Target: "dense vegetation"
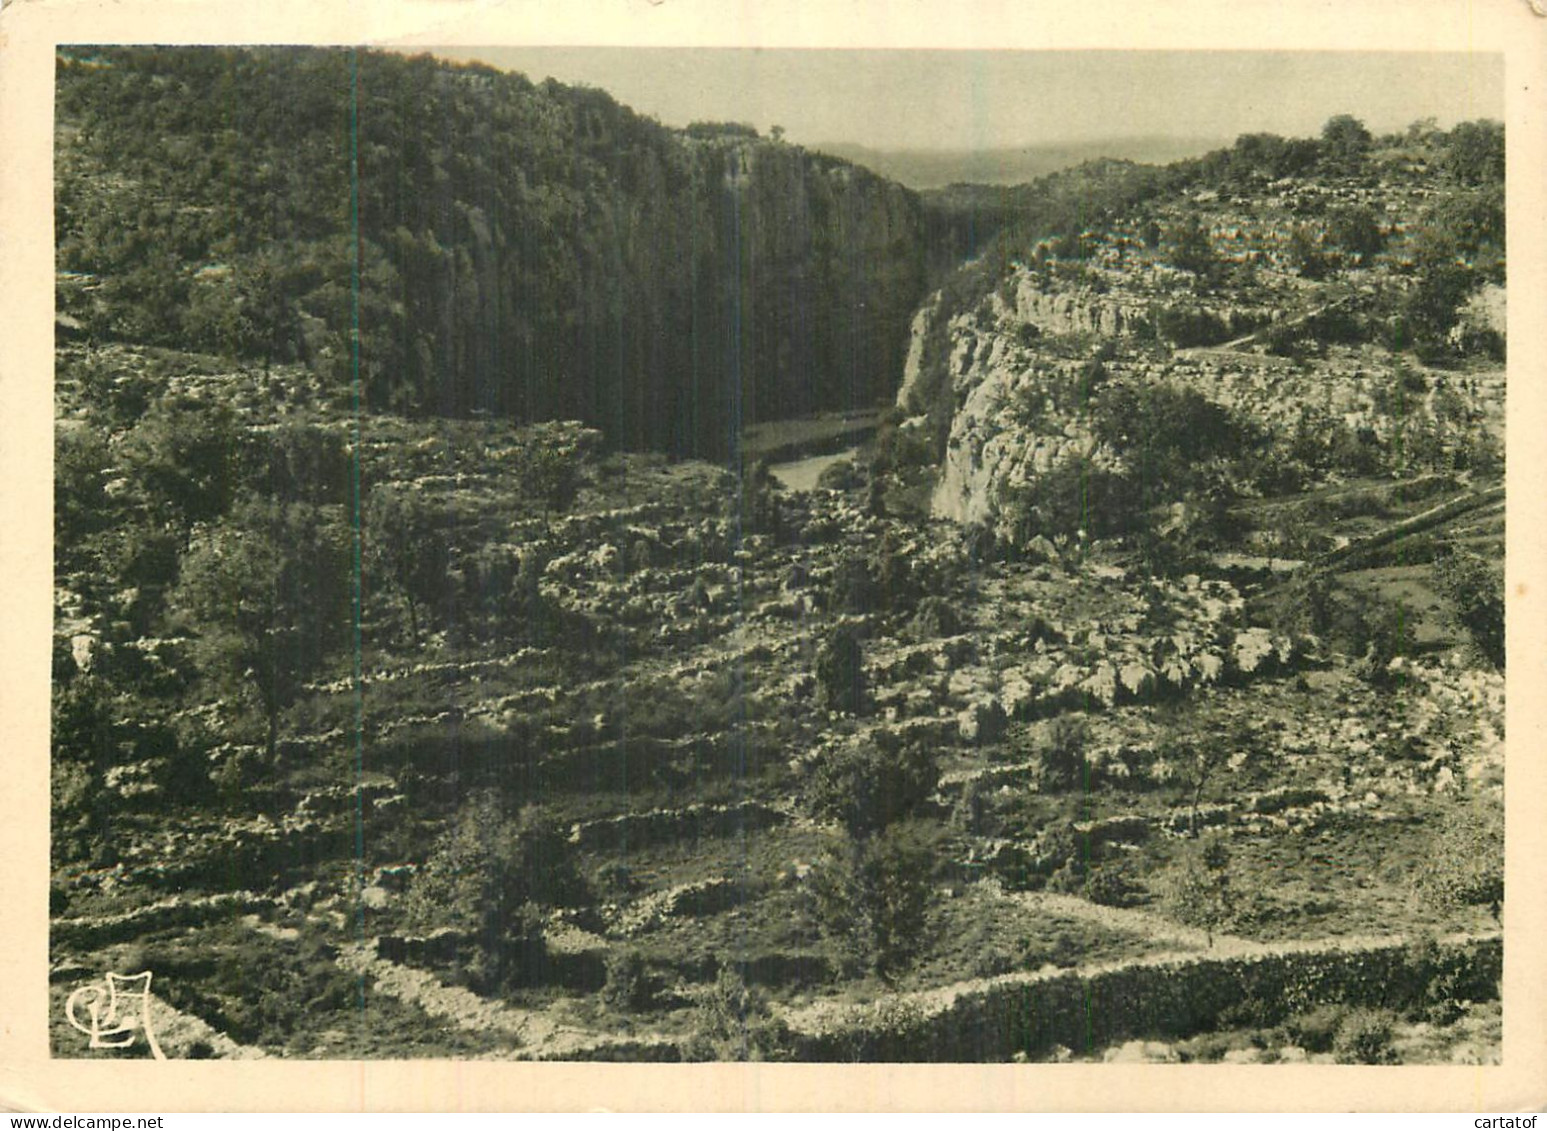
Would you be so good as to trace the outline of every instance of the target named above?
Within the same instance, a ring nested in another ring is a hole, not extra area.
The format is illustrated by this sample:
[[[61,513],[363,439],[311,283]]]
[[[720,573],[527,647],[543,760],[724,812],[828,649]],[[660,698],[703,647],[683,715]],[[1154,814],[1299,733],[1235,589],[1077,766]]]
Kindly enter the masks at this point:
[[[890,394],[906,343],[906,324],[924,285],[920,214],[914,194],[863,169],[728,125],[701,124],[679,133],[621,107],[603,92],[423,58],[341,51],[73,48],[58,61],[59,169],[57,198],[62,307],[92,339],[183,346],[234,358],[305,363],[339,396],[350,390],[356,330],[360,382],[367,405],[420,415],[462,416],[481,410],[520,420],[578,418],[602,429],[609,444],[723,457],[745,422],[873,404]]]

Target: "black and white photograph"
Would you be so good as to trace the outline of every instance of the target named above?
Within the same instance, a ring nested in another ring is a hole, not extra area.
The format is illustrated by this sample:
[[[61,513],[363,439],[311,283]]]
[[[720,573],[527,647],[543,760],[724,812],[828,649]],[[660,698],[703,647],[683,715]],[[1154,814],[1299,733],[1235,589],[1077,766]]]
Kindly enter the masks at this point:
[[[1498,51],[907,50],[714,47],[192,45],[60,42],[53,74],[52,630],[49,753],[47,1056],[56,1060],[368,1060],[1498,1067],[1503,1055],[1505,711],[1506,63]]]

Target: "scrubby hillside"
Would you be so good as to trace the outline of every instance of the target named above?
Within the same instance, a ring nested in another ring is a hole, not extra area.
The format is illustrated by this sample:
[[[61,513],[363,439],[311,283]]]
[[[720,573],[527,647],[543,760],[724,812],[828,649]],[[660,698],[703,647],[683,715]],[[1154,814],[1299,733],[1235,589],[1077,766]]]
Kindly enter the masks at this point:
[[[901,383],[896,419],[808,491],[783,491],[768,470],[672,459],[733,419],[709,388],[735,389],[736,347],[710,384],[595,353],[607,317],[629,347],[700,350],[634,318],[750,315],[759,416],[800,406],[833,341],[798,342],[803,304],[842,284],[827,318],[879,300],[833,263],[902,280],[913,259],[876,253],[914,223],[911,198],[859,171],[714,125],[670,135],[596,95],[431,64],[319,53],[100,53],[63,67],[61,293],[66,319],[57,372],[51,1008],[58,1056],[89,1052],[63,1011],[71,992],[111,971],[152,971],[156,1027],[168,1056],[480,1056],[538,1058],[1497,1060],[1502,883],[1503,649],[1500,330],[1489,302],[1503,271],[1491,129],[1369,140],[1337,122],[1319,142],[1244,141],[1226,156],[1163,171],[1108,164],[1068,174],[896,332],[895,370],[866,369],[865,395]],[[315,115],[246,93],[154,128],[160,174],[110,172],[104,123],[164,109],[196,71],[241,93],[278,75],[311,75],[339,124],[359,99],[362,251],[362,360],[398,348],[357,406],[342,377],[335,269],[259,285],[272,246],[285,269],[345,240],[292,157]],[[561,309],[461,307],[486,223],[493,281],[527,262],[512,232],[555,194],[607,231],[518,229],[557,256],[519,285]],[[726,275],[634,267],[652,234],[669,250],[771,245]],[[682,193],[632,196],[612,177],[629,156],[681,160]],[[461,134],[501,107],[561,123],[468,147]],[[283,208],[245,211],[215,188],[284,174]],[[214,148],[177,143],[250,105],[274,116]],[[302,226],[213,244],[225,207]],[[553,401],[500,399],[541,389],[531,358],[582,359]],[[636,376],[656,399],[639,432],[607,433]],[[518,381],[486,383],[480,352],[516,340]],[[812,257],[783,258],[790,232],[787,215],[809,215]],[[1100,212],[1069,211],[1074,185],[1114,184]],[[382,119],[387,82],[429,84]],[[658,282],[666,290],[604,310],[586,303]],[[370,155],[387,119],[402,158]],[[674,307],[684,278],[713,309]],[[714,169],[716,206],[686,204]],[[582,209],[561,182],[617,207]],[[828,436],[850,443],[859,425],[829,419]],[[248,159],[241,179],[198,167]]]
[[[1145,514],[1207,495],[1218,501],[1295,491],[1350,475],[1442,471],[1498,475],[1502,424],[1503,140],[1488,124],[1464,125],[1448,136],[1417,130],[1376,143],[1359,126],[1334,120],[1321,143],[1243,138],[1234,149],[1161,171],[1115,165],[1090,167],[1083,177],[1105,188],[1083,196],[1090,210],[1081,216],[1058,204],[1064,181],[1052,177],[1020,230],[1004,227],[976,264],[952,278],[915,318],[912,345],[899,395],[901,451],[911,463],[942,466],[932,501],[938,515],[989,525],[1012,542],[1093,526],[1107,533],[1137,530]],[[1087,515],[1051,512],[1048,498],[1077,479],[1085,486]]]
[[[619,106],[606,93],[435,60],[346,51],[72,48],[59,57],[57,187],[61,307],[72,330],[96,340],[177,346],[266,363],[303,362],[341,396],[350,389],[356,316],[362,391],[369,406],[420,415],[464,416],[479,409],[521,421],[576,417],[602,430],[607,444],[723,457],[742,424],[833,408],[869,407],[890,395],[924,277],[919,204],[913,193],[851,164],[760,137],[749,128],[708,123],[677,132]]]

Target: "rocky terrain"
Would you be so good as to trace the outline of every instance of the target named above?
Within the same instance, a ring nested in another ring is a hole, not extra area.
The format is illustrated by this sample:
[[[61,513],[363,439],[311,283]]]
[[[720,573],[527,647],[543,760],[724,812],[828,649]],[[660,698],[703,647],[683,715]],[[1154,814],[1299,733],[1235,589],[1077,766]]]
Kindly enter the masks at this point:
[[[312,357],[219,347],[134,327],[135,298],[62,253],[61,306],[97,311],[57,348],[52,999],[56,1056],[95,1055],[65,1016],[70,994],[108,972],[152,971],[152,1020],[167,1057],[361,1057],[1497,1062],[1503,760],[1501,230],[1491,225],[1489,129],[1362,140],[1336,119],[1320,141],[1246,144],[1183,168],[1121,177],[1111,210],[1072,229],[1006,230],[893,329],[885,414],[763,420],[727,444],[745,458],[703,463],[651,451],[653,434],[607,435],[605,422],[376,402]],[[887,234],[905,243],[912,199],[881,185]],[[749,178],[799,160],[753,145]],[[871,176],[833,167],[805,183],[818,186]],[[525,107],[570,97],[521,89]]]

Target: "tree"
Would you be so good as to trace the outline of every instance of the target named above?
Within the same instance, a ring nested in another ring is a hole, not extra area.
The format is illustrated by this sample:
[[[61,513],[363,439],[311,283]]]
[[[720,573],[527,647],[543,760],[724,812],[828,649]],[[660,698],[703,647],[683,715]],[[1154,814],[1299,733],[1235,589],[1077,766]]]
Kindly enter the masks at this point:
[[[1457,550],[1434,561],[1434,575],[1440,589],[1450,603],[1453,617],[1468,634],[1477,650],[1491,664],[1502,671],[1505,665],[1505,607],[1502,569],[1475,553],[1465,550]]]
[[[1475,271],[1460,259],[1460,251],[1449,238],[1440,233],[1432,233],[1422,241],[1416,253],[1418,281],[1402,302],[1402,322],[1410,340],[1402,342],[1402,346],[1415,346],[1433,349],[1444,344],[1448,332],[1460,320],[1459,307],[1473,288],[1476,278]]]
[[[1448,134],[1441,166],[1461,183],[1471,185],[1500,184],[1504,181],[1506,164],[1504,124],[1494,121],[1459,122]]]
[[[1334,210],[1328,217],[1327,242],[1355,257],[1360,264],[1364,265],[1385,246],[1385,235],[1374,212],[1366,206],[1350,206]]]
[[[547,907],[580,905],[591,898],[563,835],[532,805],[512,815],[495,792],[484,792],[473,795],[462,805],[415,876],[404,903],[411,924],[423,930],[451,929],[471,938],[474,949],[473,979],[483,987],[495,989],[539,981],[546,953],[542,925]]]
[[[566,511],[574,501],[581,484],[581,466],[586,451],[596,434],[580,430],[569,425],[548,423],[528,429],[517,458],[516,476],[524,493],[539,502],[545,518]]]
[[[1488,185],[1475,190],[1447,193],[1426,209],[1416,235],[1412,239],[1412,256],[1422,274],[1437,265],[1450,264],[1471,270],[1479,278],[1503,284],[1505,277],[1505,248],[1507,219],[1502,185]]]
[[[215,519],[227,511],[239,482],[241,434],[230,406],[223,403],[207,404],[190,398],[167,395],[157,401],[129,434],[123,445],[125,464],[145,495],[149,508],[180,529],[186,538],[195,524]]]
[[[1036,742],[1036,779],[1041,790],[1058,791],[1087,786],[1088,766],[1086,754],[1090,742],[1089,725],[1081,715],[1061,714],[1045,725]]]
[[[1230,882],[1230,860],[1228,848],[1223,837],[1216,835],[1204,840],[1187,853],[1180,867],[1173,873],[1165,898],[1166,906],[1179,922],[1205,930],[1209,947],[1213,945],[1215,933],[1228,925],[1233,914],[1234,905]]]
[[[877,732],[874,742],[845,746],[825,753],[817,765],[806,790],[811,810],[817,818],[837,820],[854,838],[870,837],[893,823],[917,812],[936,790],[939,773],[935,752],[923,744],[902,742],[888,732]]]
[[[813,867],[809,880],[814,912],[823,931],[863,968],[889,981],[908,965],[923,947],[933,870],[937,856],[939,830],[931,821],[913,820],[893,824],[875,836],[862,839],[846,838]]]
[[[786,1024],[773,1015],[765,993],[755,987],[748,987],[733,965],[723,964],[714,984],[701,994],[694,1012],[693,1031],[684,1048],[684,1058],[690,1061],[777,1061],[791,1059],[791,1034]]]
[[[1193,274],[1201,284],[1210,285],[1217,278],[1221,265],[1214,251],[1208,231],[1203,227],[1196,213],[1188,213],[1182,222],[1171,230],[1169,260],[1173,266]]]
[[[1401,136],[1402,141],[1409,145],[1427,145],[1441,132],[1438,127],[1438,120],[1434,115],[1413,121],[1408,125]]]
[[[56,425],[54,463],[54,524],[57,551],[78,551],[80,540],[103,527],[110,517],[106,513],[109,501],[105,489],[111,458],[107,442],[102,433],[89,426],[64,428]]]
[[[401,596],[409,614],[410,645],[419,645],[422,609],[439,604],[450,588],[451,545],[449,516],[415,490],[388,487],[373,491],[367,500],[363,526],[365,566],[372,578],[391,587]]]
[[[240,283],[229,268],[200,271],[190,285],[187,309],[183,319],[183,329],[191,346],[231,358],[246,356],[253,351],[256,333],[242,296]]]
[[[350,455],[339,431],[312,423],[291,421],[282,423],[254,437],[252,460],[252,479],[263,493],[282,501],[302,501],[320,504],[343,504],[349,500],[351,481]]]
[[[833,629],[818,651],[816,666],[816,679],[821,700],[829,709],[857,715],[862,709],[865,697],[862,647],[858,630],[853,625],[839,625]]]
[[[172,604],[197,640],[195,648],[200,668],[216,685],[255,695],[266,725],[266,747],[271,763],[276,751],[280,717],[307,681],[344,642],[350,622],[350,546],[346,531],[337,517],[309,504],[276,502],[249,496],[237,503],[228,517],[203,529],[188,550]]]
[[[1253,133],[1239,136],[1230,152],[1231,173],[1238,177],[1244,173],[1254,173],[1260,176],[1279,178],[1296,175],[1304,172],[1314,164],[1321,149],[1314,140],[1297,138],[1289,139],[1270,133]]]
[[[1287,257],[1290,267],[1304,278],[1315,281],[1326,277],[1328,270],[1327,262],[1321,251],[1316,237],[1305,226],[1298,226],[1291,232],[1287,253]]]
[[[748,123],[736,122],[703,120],[691,122],[683,132],[689,137],[702,140],[713,140],[725,138],[754,140],[760,136],[755,126]]]
[[[1356,172],[1361,168],[1369,152],[1373,142],[1372,136],[1362,121],[1348,114],[1340,114],[1331,118],[1324,124],[1321,135],[1324,152],[1329,163],[1334,168],[1343,172]]]

